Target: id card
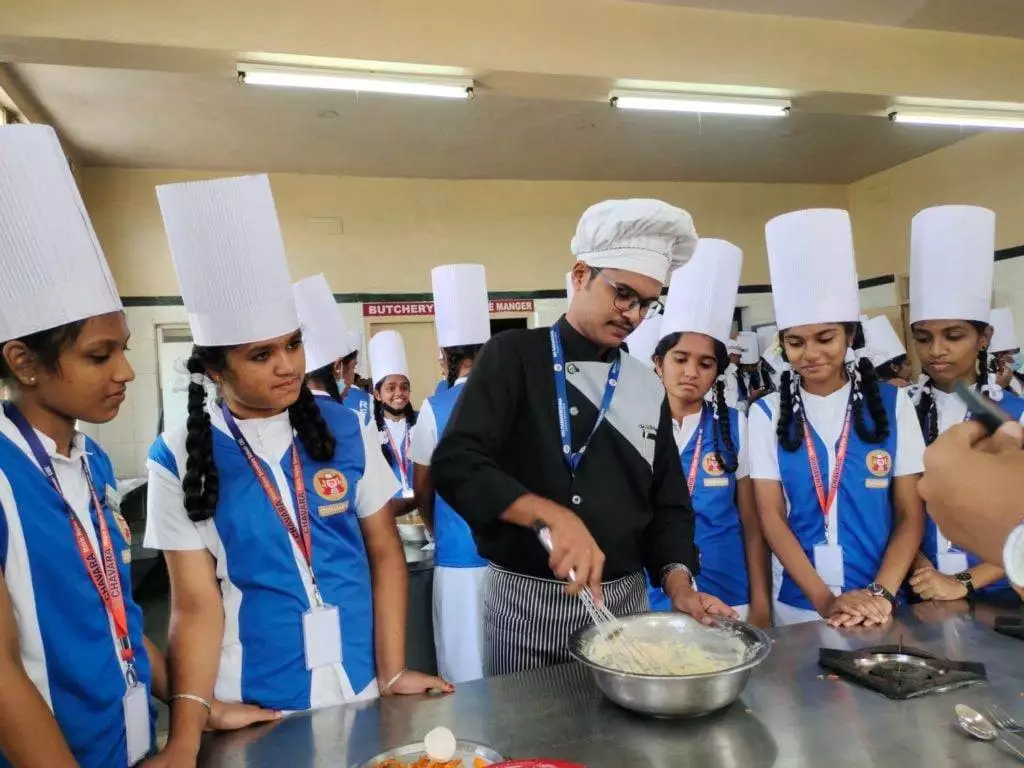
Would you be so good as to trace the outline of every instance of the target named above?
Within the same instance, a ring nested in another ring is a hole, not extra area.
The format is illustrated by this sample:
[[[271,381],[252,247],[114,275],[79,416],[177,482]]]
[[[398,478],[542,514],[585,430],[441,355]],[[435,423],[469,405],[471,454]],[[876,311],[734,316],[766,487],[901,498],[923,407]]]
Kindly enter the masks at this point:
[[[312,670],[319,667],[340,664],[342,660],[342,651],[339,609],[334,606],[313,607],[303,615],[303,627],[306,668]]]
[[[965,553],[954,550],[938,553],[938,570],[943,574],[952,576],[967,570],[969,567],[968,559]]]
[[[127,761],[129,766],[134,766],[142,762],[149,754],[152,748],[151,739],[151,728],[149,706],[149,699],[146,687],[140,684],[135,684],[128,688],[123,699],[124,718],[126,730],[127,754]]]
[[[814,551],[814,562],[816,570],[827,586],[834,588],[843,588],[845,581],[844,563],[842,547],[837,544],[822,543],[815,546]]]

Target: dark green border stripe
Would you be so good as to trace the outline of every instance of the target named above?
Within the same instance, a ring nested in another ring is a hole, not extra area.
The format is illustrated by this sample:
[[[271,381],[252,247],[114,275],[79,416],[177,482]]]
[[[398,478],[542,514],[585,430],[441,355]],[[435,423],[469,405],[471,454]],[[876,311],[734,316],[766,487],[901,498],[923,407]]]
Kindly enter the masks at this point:
[[[1024,256],[1024,245],[1021,245],[996,251],[995,258],[996,261],[1001,261],[1020,256]]]

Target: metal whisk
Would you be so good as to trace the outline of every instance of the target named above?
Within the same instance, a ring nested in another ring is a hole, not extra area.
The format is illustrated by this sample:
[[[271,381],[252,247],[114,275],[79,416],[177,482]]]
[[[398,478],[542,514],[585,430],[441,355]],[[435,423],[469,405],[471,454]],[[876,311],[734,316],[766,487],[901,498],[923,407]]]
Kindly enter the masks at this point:
[[[625,625],[603,604],[598,605],[589,586],[583,586],[578,594],[591,620],[612,653],[624,656],[630,670],[637,669],[643,674],[658,674],[657,664],[644,647],[634,639],[627,636]],[[539,523],[534,526],[538,538],[547,552],[552,553],[553,545],[550,529]],[[570,570],[568,579],[574,583],[578,581],[574,570]]]

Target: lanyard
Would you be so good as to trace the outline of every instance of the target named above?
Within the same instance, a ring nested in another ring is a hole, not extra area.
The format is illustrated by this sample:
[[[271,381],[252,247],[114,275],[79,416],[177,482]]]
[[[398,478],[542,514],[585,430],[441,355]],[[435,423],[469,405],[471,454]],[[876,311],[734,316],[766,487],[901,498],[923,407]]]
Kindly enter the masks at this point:
[[[308,499],[298,450],[293,439],[291,447],[291,461],[292,475],[295,491],[297,526],[288,511],[277,488],[265,471],[262,464],[241,432],[233,416],[225,404],[221,404],[222,414],[229,429],[238,446],[283,525],[302,555],[310,577],[314,599],[320,608],[324,605],[312,565],[312,540]]]
[[[384,431],[388,441],[390,449],[399,468],[401,483],[404,490],[409,489],[408,478],[409,471],[407,457],[411,443],[411,429],[407,423],[405,435],[403,439],[401,450],[393,438],[390,430],[385,423]]]
[[[819,503],[824,517],[824,525],[827,542],[829,531],[829,512],[835,500],[838,491],[839,483],[847,452],[852,416],[852,397],[847,406],[844,423],[836,454],[836,461],[831,477],[827,499],[822,483],[822,478],[809,422],[804,417],[804,439],[811,473]]]
[[[697,428],[695,451],[691,461],[687,478],[687,485],[690,496],[692,497],[696,484],[697,475],[702,459],[702,452],[704,425],[704,412],[702,407],[698,429]]]
[[[64,495],[51,459],[35,432],[23,415],[13,404],[4,403],[4,413],[14,423],[29,446],[46,479],[63,502],[81,558],[114,627],[119,655],[126,666],[126,678],[129,685],[136,685],[138,678],[134,666],[134,651],[131,644],[124,595],[113,544],[102,504],[97,493],[86,459],[82,457],[81,466],[90,493],[98,530],[101,556],[97,557],[84,527]]]
[[[610,367],[601,406],[597,418],[589,436],[577,452],[572,451],[572,441],[564,358],[560,336],[556,327],[552,325],[550,332],[559,424],[563,453],[571,473],[575,474],[587,448],[598,428],[606,417],[614,395],[621,366],[621,357],[617,357]]]

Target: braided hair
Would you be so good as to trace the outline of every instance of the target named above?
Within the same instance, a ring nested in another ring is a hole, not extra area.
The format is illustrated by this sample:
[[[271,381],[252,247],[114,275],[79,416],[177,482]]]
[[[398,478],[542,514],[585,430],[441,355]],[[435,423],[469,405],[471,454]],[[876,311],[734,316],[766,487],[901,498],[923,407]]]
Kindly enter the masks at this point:
[[[890,434],[889,420],[881,394],[877,375],[874,368],[866,357],[860,357],[856,363],[846,364],[847,376],[851,383],[851,395],[853,402],[853,425],[859,438],[866,443],[878,444],[884,442]],[[788,452],[796,452],[805,438],[806,418],[800,392],[800,375],[788,370],[783,372],[780,385],[780,401],[777,434],[780,445]],[[843,323],[843,329],[847,336],[852,338],[852,346],[855,351],[866,347],[861,323]],[[784,360],[788,361],[784,344],[781,353]],[[865,410],[871,419],[871,427],[867,422]]]
[[[876,376],[881,380],[884,381],[899,377],[900,370],[907,360],[907,355],[903,354],[891,359],[875,367]]]
[[[459,370],[464,362],[470,362],[474,361],[477,355],[482,348],[483,344],[474,344],[472,345],[466,345],[446,347],[442,350],[444,356],[445,368],[447,372],[446,379],[449,389],[453,388],[459,376]]]
[[[378,431],[383,434],[386,430],[384,408],[381,401],[378,397],[374,399],[374,420]],[[418,413],[413,407],[410,400],[403,409],[402,413],[407,423],[407,428],[410,429],[415,426],[418,418]],[[382,442],[381,449],[384,456],[388,462],[389,466],[394,467],[398,457],[393,456],[391,450],[386,442]],[[382,379],[376,383],[374,388],[379,396],[379,391],[384,379]]]
[[[939,428],[938,411],[931,381],[929,377],[920,387],[915,407],[925,440],[926,445],[930,445],[939,437]],[[989,353],[985,347],[978,352],[976,384],[980,389],[987,383],[989,372]],[[970,325],[978,332],[979,336],[984,336],[988,329],[988,325],[980,321],[969,321]]]
[[[214,458],[212,425],[206,402],[206,386],[195,377],[188,386],[188,415],[186,425],[186,469],[182,482],[185,507],[189,517],[194,523],[213,518],[219,497],[219,476]],[[323,462],[330,460],[335,453],[336,441],[307,385],[303,381],[298,399],[288,408],[289,420],[305,450],[314,461]],[[227,367],[227,353],[235,347],[206,347],[195,345],[186,367],[194,377],[222,371]]]
[[[322,388],[332,399],[339,403],[343,403],[343,399],[335,375],[334,367],[336,363],[330,363],[320,368],[315,370],[307,375],[307,382],[315,384]]]
[[[738,467],[738,451],[732,438],[730,410],[726,402],[724,375],[730,363],[727,347],[720,340],[713,339],[716,362],[716,379],[713,385],[714,396],[710,404],[716,428],[713,430],[714,448],[714,456],[720,466],[728,473],[734,473]],[[676,346],[683,335],[680,331],[661,338],[651,358],[663,361],[670,350]],[[723,442],[727,451],[724,455],[721,449]]]

